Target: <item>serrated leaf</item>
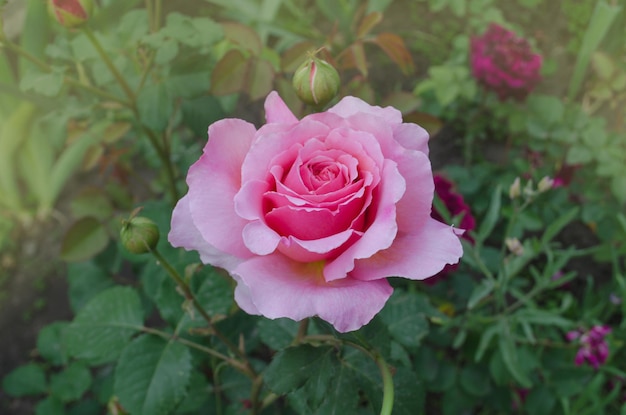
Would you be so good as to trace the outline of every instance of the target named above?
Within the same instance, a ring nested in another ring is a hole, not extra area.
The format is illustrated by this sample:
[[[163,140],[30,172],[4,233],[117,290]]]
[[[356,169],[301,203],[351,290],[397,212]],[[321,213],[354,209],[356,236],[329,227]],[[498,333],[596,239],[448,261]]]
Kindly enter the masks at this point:
[[[191,374],[191,355],[188,348],[174,341],[168,341],[152,335],[142,335],[134,340],[126,347],[121,355],[115,371],[114,394],[118,396],[121,404],[131,413],[137,415],[161,415],[168,414],[185,396],[187,387]]]
[[[252,100],[256,100],[265,97],[272,89],[275,74],[273,66],[269,61],[261,59],[254,59],[250,71],[246,80],[246,88],[249,95]]]
[[[423,414],[425,410],[425,391],[424,386],[415,373],[404,367],[398,367],[393,377],[394,386],[395,392],[394,396],[393,415],[406,415]]]
[[[420,345],[421,341],[429,332],[429,325],[422,308],[420,299],[414,295],[402,292],[398,290],[390,299],[380,314],[380,316],[387,326],[390,333],[395,340],[403,346],[412,347],[416,347]]]
[[[24,91],[33,91],[48,97],[56,96],[62,89],[64,81],[64,77],[62,73],[56,72],[41,72],[35,69],[29,69],[20,81],[20,88]]]
[[[301,345],[296,347],[292,347],[282,350],[276,354],[264,373],[264,378],[268,386],[274,393],[283,394],[290,392],[300,387],[306,382],[309,377],[311,372],[326,359],[327,359],[334,349],[330,347],[316,347],[309,345]]]
[[[54,397],[50,396],[45,399],[38,402],[35,408],[35,415],[66,415],[65,410],[63,403]]]
[[[406,47],[402,38],[396,34],[390,33],[380,33],[371,41],[382,49],[392,61],[396,63],[404,75],[409,75],[414,72],[415,69],[411,54]]]
[[[226,95],[241,91],[245,87],[247,75],[250,67],[250,59],[246,58],[243,53],[238,50],[233,49],[226,53],[216,65],[211,74],[211,92],[216,95]]]
[[[474,365],[470,365],[463,368],[461,371],[459,379],[460,386],[468,393],[473,396],[480,397],[487,396],[491,391],[491,386],[488,371],[485,366]]]
[[[80,262],[67,265],[68,269],[67,276],[69,287],[68,291],[70,304],[72,309],[76,314],[86,304],[99,293],[114,286],[115,284],[111,276],[93,262]]]
[[[221,25],[225,38],[241,47],[246,49],[256,56],[260,55],[263,45],[256,31],[249,26],[235,22],[222,22]]]
[[[61,372],[53,374],[50,380],[50,395],[63,402],[69,402],[77,400],[88,390],[91,384],[92,380],[91,374],[88,368],[82,362],[74,362]]]
[[[15,369],[3,378],[2,388],[5,393],[11,396],[17,397],[37,395],[45,393],[47,389],[47,385],[45,373],[42,367],[34,363],[29,363]]]
[[[70,324],[66,322],[57,321],[45,327],[39,331],[37,339],[37,349],[40,355],[53,365],[65,365],[68,359],[67,351],[62,339],[63,330]]]
[[[78,314],[74,320],[67,328],[65,332],[65,340],[69,353],[75,357],[88,360],[95,364],[107,362],[115,360],[129,341],[131,336],[143,328],[143,311],[139,297],[134,289],[127,287],[114,287],[102,292],[92,299]]]
[[[109,241],[109,237],[105,228],[98,220],[92,217],[85,217],[74,223],[64,236],[61,248],[61,258],[66,261],[71,262],[83,261],[94,256],[106,248]]]
[[[286,318],[273,319],[275,320],[265,319],[261,319],[257,325],[259,336],[262,342],[274,350],[280,350],[290,345],[297,334],[299,323]]]
[[[327,389],[326,394],[319,408],[315,412],[319,414],[340,415],[354,413],[357,407],[359,398],[357,379],[354,379],[353,374],[346,365],[340,364],[335,370],[332,378],[330,384],[326,384]]]

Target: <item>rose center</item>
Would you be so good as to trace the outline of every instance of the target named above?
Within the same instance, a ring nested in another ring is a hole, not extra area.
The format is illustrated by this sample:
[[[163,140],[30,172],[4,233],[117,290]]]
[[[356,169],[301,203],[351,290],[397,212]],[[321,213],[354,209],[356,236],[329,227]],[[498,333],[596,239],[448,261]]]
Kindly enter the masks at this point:
[[[338,167],[334,164],[329,165],[327,164],[316,164],[307,166],[315,178],[319,181],[327,182],[332,180],[337,177],[338,171]]]

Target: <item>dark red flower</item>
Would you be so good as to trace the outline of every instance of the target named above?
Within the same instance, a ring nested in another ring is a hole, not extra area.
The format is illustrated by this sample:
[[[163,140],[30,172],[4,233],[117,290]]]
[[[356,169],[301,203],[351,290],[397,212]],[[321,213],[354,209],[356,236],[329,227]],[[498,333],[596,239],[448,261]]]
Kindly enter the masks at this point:
[[[542,64],[542,56],[533,52],[530,45],[526,39],[517,37],[515,33],[500,26],[492,23],[484,34],[471,40],[471,63],[473,75],[479,83],[487,89],[496,92],[501,100],[508,98],[523,100],[541,79],[540,72]]]

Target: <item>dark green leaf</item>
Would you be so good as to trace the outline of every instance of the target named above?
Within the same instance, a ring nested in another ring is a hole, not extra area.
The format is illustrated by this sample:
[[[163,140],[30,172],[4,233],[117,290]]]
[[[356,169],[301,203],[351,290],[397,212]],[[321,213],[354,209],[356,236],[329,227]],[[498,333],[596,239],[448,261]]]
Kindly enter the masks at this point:
[[[284,394],[292,391],[302,386],[310,376],[311,372],[321,365],[324,360],[329,358],[329,355],[333,352],[333,348],[329,347],[316,347],[309,345],[301,345],[296,347],[292,347],[282,350],[275,355],[272,361],[265,371],[264,376],[268,386],[272,391],[278,394]]]
[[[493,290],[495,286],[494,281],[490,279],[483,279],[479,284],[475,286],[469,299],[467,307],[470,309],[474,308],[481,300],[490,294]]]
[[[63,239],[61,250],[61,258],[66,261],[71,262],[83,261],[92,257],[106,248],[109,241],[109,237],[105,228],[97,219],[90,217],[86,217],[75,222],[66,234]]]
[[[493,230],[499,218],[500,214],[501,198],[502,190],[500,185],[498,185],[492,194],[491,201],[486,215],[479,227],[477,235],[477,239],[481,242],[485,240],[489,236]]]
[[[51,396],[37,403],[35,410],[35,415],[64,415],[66,414],[64,406],[62,402]]]
[[[567,211],[567,212],[560,216],[547,227],[541,239],[541,244],[546,244],[550,241],[561,232],[561,230],[577,217],[581,209],[577,206]]]
[[[68,357],[66,348],[63,342],[62,334],[64,329],[68,326],[68,322],[57,321],[41,329],[37,338],[37,348],[41,356],[54,365],[63,365],[67,363]]]
[[[395,340],[402,345],[408,347],[416,347],[420,345],[422,338],[428,334],[429,326],[419,297],[415,295],[396,290],[381,312],[380,316],[387,326],[390,333]]]
[[[506,329],[501,330],[499,338],[499,348],[504,364],[514,379],[524,388],[531,388],[532,383],[525,372],[523,366],[521,365],[519,356],[515,347],[515,345],[507,327]],[[505,326],[506,322],[500,325]]]
[[[460,386],[470,395],[478,397],[483,397],[487,395],[491,392],[491,386],[489,376],[486,365],[470,365],[462,368],[460,375]]]
[[[68,272],[67,276],[69,285],[69,300],[73,311],[77,312],[94,297],[101,292],[115,285],[113,279],[102,269],[92,262],[81,262],[68,264]]]
[[[554,413],[554,408],[556,404],[556,399],[553,393],[544,385],[540,385],[539,387],[530,391],[525,400],[524,408],[528,414],[539,415],[550,415]]]
[[[108,362],[116,359],[133,334],[142,329],[143,325],[143,311],[139,297],[133,289],[126,287],[115,287],[100,293],[83,308],[65,331],[65,341],[71,355],[98,363]]]
[[[394,387],[395,391],[394,398],[393,415],[408,415],[423,414],[425,405],[425,392],[424,385],[415,373],[408,369],[403,367],[398,367],[393,377]],[[358,384],[358,379],[355,380]]]
[[[274,319],[275,320],[266,319],[262,319],[258,322],[257,327],[261,341],[274,350],[280,350],[290,345],[294,339],[298,331],[299,323],[289,319],[284,318]]]
[[[123,351],[115,371],[114,393],[119,397],[120,402],[130,413],[138,415],[161,415],[168,414],[184,398],[191,373],[191,355],[188,348],[176,342],[169,342],[156,336],[142,335],[131,342]]]
[[[63,402],[70,402],[78,399],[89,389],[92,380],[90,370],[82,363],[78,362],[74,362],[61,372],[52,375],[50,382],[50,394],[54,397]]]
[[[38,364],[30,363],[15,369],[3,378],[2,388],[5,393],[11,396],[18,397],[24,396],[37,395],[45,393],[47,389],[46,377],[43,369]]]

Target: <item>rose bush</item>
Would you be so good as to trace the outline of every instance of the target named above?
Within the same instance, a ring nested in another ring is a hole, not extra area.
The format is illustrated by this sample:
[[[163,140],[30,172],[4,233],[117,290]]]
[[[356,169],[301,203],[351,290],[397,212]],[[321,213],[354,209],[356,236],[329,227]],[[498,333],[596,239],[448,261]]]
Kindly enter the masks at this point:
[[[521,100],[525,98],[541,79],[540,71],[542,64],[542,56],[533,52],[528,40],[518,37],[515,33],[500,26],[492,23],[483,35],[471,39],[471,60],[472,72],[477,81],[487,89],[496,92],[500,99],[512,98]]]
[[[209,127],[209,139],[199,160],[191,166],[187,178],[188,192],[178,203],[173,211],[169,241],[175,246],[198,251],[203,262],[226,269],[236,281],[235,300],[244,311],[272,318],[286,317],[296,321],[317,315],[342,332],[356,330],[371,320],[382,308],[393,291],[386,277],[396,276],[417,280],[425,279],[439,272],[445,265],[458,262],[463,251],[458,236],[461,232],[430,217],[434,188],[432,171],[428,155],[428,134],[421,126],[402,122],[401,113],[393,108],[371,106],[357,98],[347,97],[325,112],[309,115],[298,121],[276,92],[272,92],[265,101],[267,124],[258,129],[243,120],[235,119],[220,120]]]

